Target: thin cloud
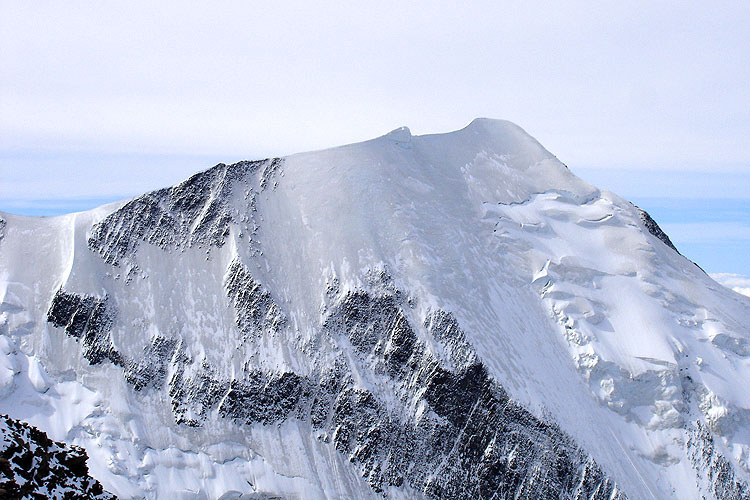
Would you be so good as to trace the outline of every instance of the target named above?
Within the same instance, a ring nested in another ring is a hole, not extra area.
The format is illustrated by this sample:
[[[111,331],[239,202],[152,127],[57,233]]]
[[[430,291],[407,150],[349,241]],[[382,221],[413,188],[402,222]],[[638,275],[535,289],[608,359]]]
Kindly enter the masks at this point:
[[[371,138],[400,125],[409,125],[415,134],[457,129],[478,115],[515,120],[569,165],[672,165],[690,162],[706,166],[750,163],[746,139],[750,130],[750,72],[745,49],[750,43],[750,11],[740,2],[671,6],[644,2],[613,4],[527,2],[511,6],[493,1],[469,4],[381,2],[366,7],[329,2],[278,2],[272,7],[251,3],[216,2],[204,7],[172,2],[133,2],[123,8],[99,2],[56,3],[16,2],[5,4],[0,22],[0,149],[13,149],[237,155],[256,150],[285,154]]]
[[[689,243],[712,241],[710,242],[727,241],[733,241],[746,242],[750,241],[750,225],[740,222],[727,221],[725,222],[695,222],[663,224],[662,227],[673,240]]]
[[[724,286],[733,290],[736,292],[750,297],[750,278],[742,275],[729,273],[718,273],[710,275],[713,279]]]

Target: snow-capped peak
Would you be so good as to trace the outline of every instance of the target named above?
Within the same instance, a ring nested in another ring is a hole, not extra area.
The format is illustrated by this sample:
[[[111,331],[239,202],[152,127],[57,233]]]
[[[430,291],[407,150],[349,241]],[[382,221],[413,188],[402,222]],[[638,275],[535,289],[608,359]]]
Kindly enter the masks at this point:
[[[372,498],[724,498],[741,491],[748,479],[750,400],[742,388],[750,379],[746,364],[750,351],[748,300],[720,286],[672,248],[654,220],[628,202],[583,182],[518,126],[503,120],[478,119],[451,133],[412,136],[405,126],[370,141],[280,158],[217,165],[177,185],[92,211],[49,219],[2,216],[0,232],[0,409],[47,432],[54,439],[86,447],[92,476],[120,497]]]

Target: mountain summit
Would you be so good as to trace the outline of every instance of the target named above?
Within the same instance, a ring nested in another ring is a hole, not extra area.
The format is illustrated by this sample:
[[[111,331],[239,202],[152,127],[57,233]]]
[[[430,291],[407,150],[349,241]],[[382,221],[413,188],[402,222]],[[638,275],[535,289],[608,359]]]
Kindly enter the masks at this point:
[[[47,219],[0,214],[0,412],[38,428],[54,440],[86,449],[90,476],[119,498],[450,499],[747,499],[750,474],[750,300],[718,285],[677,251],[652,218],[629,202],[582,181],[522,129],[507,121],[478,119],[455,133],[413,136],[405,126],[370,141],[286,157],[217,165],[174,186],[90,211]]]

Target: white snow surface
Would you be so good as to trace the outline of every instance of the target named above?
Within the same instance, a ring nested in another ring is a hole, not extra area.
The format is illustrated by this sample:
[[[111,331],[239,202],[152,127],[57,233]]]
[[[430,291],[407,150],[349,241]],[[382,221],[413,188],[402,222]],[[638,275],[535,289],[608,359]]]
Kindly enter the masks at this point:
[[[633,204],[582,181],[522,129],[506,121],[477,119],[464,129],[446,134],[414,136],[404,127],[372,141],[286,157],[276,187],[258,197],[262,255],[250,255],[242,235],[233,229],[228,243],[209,256],[201,249],[186,249],[164,260],[164,250],[142,243],[136,256],[142,273],[129,284],[86,245],[92,226],[124,203],[49,219],[0,214],[6,222],[0,241],[0,412],[36,425],[53,439],[82,446],[89,452],[91,475],[120,498],[264,498],[273,494],[289,498],[380,498],[334,448],[314,438],[305,424],[293,421],[267,426],[238,426],[212,415],[203,427],[191,429],[175,425],[166,395],[155,391],[137,393],[123,380],[121,369],[108,363],[93,366],[81,357],[78,343],[45,320],[56,289],[103,296],[107,293],[125,296],[112,337],[123,353],[139,350],[155,332],[200,331],[193,348],[231,375],[241,363],[230,336],[234,319],[223,301],[222,278],[227,265],[238,255],[254,263],[253,276],[275,295],[299,337],[312,336],[317,329],[328,278],[335,277],[344,290],[359,287],[367,270],[386,266],[400,288],[414,297],[416,317],[437,307],[453,313],[491,375],[514,397],[534,413],[550,415],[634,499],[701,498],[685,449],[685,426],[697,418],[707,423],[741,479],[750,479],[750,300],[720,285],[645,229]],[[270,345],[256,362],[267,367],[309,368],[299,352]],[[390,492],[391,498],[420,498],[403,487]],[[692,382],[690,399],[682,391],[686,375]]]

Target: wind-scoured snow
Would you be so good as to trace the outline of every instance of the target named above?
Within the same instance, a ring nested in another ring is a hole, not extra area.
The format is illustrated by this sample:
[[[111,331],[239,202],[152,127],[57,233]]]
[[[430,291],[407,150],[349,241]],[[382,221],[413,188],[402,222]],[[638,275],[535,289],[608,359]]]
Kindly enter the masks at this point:
[[[457,132],[413,137],[405,126],[372,141],[281,158],[213,167],[176,186],[91,211],[52,218],[0,216],[0,411],[38,427],[54,439],[86,448],[91,475],[120,498],[184,498],[741,498],[750,474],[750,300],[719,285],[678,252],[654,220],[629,202],[585,183],[514,123],[480,118]]]

